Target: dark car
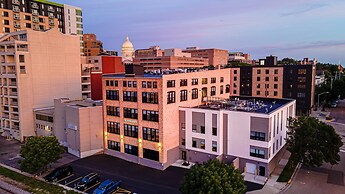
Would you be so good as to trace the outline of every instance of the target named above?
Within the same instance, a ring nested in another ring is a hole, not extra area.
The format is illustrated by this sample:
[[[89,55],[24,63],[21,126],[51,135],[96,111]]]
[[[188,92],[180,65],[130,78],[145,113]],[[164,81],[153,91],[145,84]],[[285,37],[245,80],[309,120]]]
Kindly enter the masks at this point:
[[[118,189],[119,189],[121,182],[122,181],[115,182],[110,180],[106,180],[104,181],[94,190],[93,194],[109,194]]]
[[[76,184],[76,189],[82,191],[83,191],[96,184],[99,182],[100,182],[100,176],[96,173],[91,173],[83,177],[81,181]]]
[[[72,174],[73,172],[73,168],[70,166],[62,166],[57,168],[49,174],[44,177],[44,179],[48,181],[49,182],[55,182]]]

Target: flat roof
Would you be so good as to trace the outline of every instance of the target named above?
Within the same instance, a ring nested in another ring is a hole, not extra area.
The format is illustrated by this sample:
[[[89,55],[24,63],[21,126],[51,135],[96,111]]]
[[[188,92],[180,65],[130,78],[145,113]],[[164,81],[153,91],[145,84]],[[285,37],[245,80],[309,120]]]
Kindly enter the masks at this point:
[[[37,114],[41,114],[46,115],[53,116],[54,112],[54,107],[49,107],[47,108],[36,109],[33,111]]]
[[[289,103],[295,101],[292,99],[281,99],[265,98],[245,96],[240,96],[238,97],[231,97],[227,99],[226,98],[210,97],[206,97],[206,101],[205,99],[206,104],[197,106],[192,108],[208,109],[213,110],[227,110],[231,111],[250,112],[268,114],[284,106]]]

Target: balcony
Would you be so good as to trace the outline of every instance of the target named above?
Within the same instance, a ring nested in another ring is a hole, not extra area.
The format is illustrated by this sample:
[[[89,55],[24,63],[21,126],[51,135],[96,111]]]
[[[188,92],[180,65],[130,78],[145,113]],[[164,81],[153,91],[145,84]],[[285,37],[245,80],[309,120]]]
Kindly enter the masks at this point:
[[[16,92],[10,92],[10,96],[17,96],[19,94]]]
[[[20,1],[18,0],[12,0],[12,4],[19,5],[20,5]]]
[[[20,8],[17,6],[13,6],[13,11],[16,12],[20,12]]]
[[[13,19],[16,20],[20,20],[20,15],[17,13],[16,12],[13,16]]]
[[[14,130],[19,130],[19,126],[15,125],[14,124],[11,128]]]
[[[18,106],[18,102],[11,102],[11,106],[16,106],[17,107]]]
[[[49,12],[55,12],[54,8],[51,6],[49,6],[48,9]]]
[[[4,114],[3,113],[2,118],[6,119],[9,119],[9,115],[7,114]]]
[[[16,71],[14,70],[9,70],[7,73],[7,74],[16,75]]]
[[[35,9],[39,9],[39,7],[37,3],[31,3],[31,8]]]
[[[17,28],[21,28],[21,27],[20,23],[14,23],[14,27]]]
[[[19,121],[19,116],[17,115],[15,115],[10,118],[13,120]]]
[[[49,12],[48,18],[53,19],[54,19],[54,14],[50,13]]]
[[[12,86],[16,87],[17,85],[17,83],[16,82],[12,82],[7,85],[14,87]]]
[[[54,24],[54,20],[49,20],[49,24],[50,26],[54,26],[55,22]]]
[[[33,30],[39,31],[40,29],[39,25],[37,24],[33,24]]]
[[[37,23],[39,23],[39,18],[37,17],[32,17],[32,22]]]
[[[36,10],[32,10],[32,15],[34,16],[38,16],[38,11]]]

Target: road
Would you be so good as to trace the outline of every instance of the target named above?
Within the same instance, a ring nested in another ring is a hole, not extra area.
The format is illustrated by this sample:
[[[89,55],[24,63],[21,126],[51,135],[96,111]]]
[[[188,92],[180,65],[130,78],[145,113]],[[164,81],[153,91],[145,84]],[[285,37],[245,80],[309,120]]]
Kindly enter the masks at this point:
[[[345,124],[345,100],[340,100],[342,101],[339,101],[337,108],[332,108],[330,109],[331,113],[330,116],[335,119],[334,122],[341,123]]]
[[[0,193],[3,194],[13,194],[13,193],[8,191],[1,188],[0,189]]]

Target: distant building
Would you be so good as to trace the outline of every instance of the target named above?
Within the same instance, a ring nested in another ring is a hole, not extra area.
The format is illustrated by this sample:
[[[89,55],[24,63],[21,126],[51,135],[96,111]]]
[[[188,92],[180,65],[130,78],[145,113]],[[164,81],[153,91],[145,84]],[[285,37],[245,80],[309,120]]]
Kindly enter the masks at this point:
[[[185,51],[184,49],[183,52],[190,53],[191,55],[191,57],[207,59],[208,61],[208,65],[218,66],[221,65],[227,65],[228,63],[228,51],[226,50],[212,48],[208,49],[200,49],[197,47],[187,47]]]
[[[134,46],[133,45],[130,41],[128,36],[127,34],[125,42],[123,43],[121,52],[122,56],[122,59],[123,63],[133,63],[134,51],[135,53],[134,49]]]
[[[229,57],[228,61],[229,63],[233,62],[237,62],[244,63],[252,64],[252,60],[250,58],[250,54],[246,54],[241,52],[229,52]]]
[[[203,105],[191,107],[186,107],[180,106],[179,111],[180,151],[179,155],[181,160],[197,163],[202,163],[212,159],[217,159],[234,164],[235,167],[248,174],[265,177],[269,177],[277,165],[283,154],[283,148],[286,143],[288,117],[295,117],[295,100],[245,97],[239,97],[227,99],[221,98],[208,98]]]
[[[116,56],[118,56],[118,52],[114,50],[104,50],[104,52],[99,55],[101,55]]]
[[[77,100],[70,100],[67,98],[54,99],[54,106],[46,108],[36,109],[34,110],[35,116],[35,128],[38,136],[55,136],[63,146],[67,148],[68,152],[80,158],[86,157],[103,151],[103,129],[102,106],[102,102]]]
[[[135,51],[135,57],[133,63],[145,67],[145,69],[173,69],[196,68],[201,68],[208,65],[208,59],[197,57],[191,57],[191,54],[184,52],[180,49],[176,48],[161,50],[159,46],[154,46],[147,49],[140,49]]]
[[[2,104],[0,118],[0,134],[12,138],[19,140],[25,140],[25,138],[36,135],[34,125],[33,109],[52,106],[54,98],[66,97],[74,99],[81,99],[80,58],[80,39],[76,36],[63,34],[56,29],[52,29],[45,32],[36,31],[27,29],[22,31],[5,34],[0,37],[0,59],[2,68],[0,77],[1,79],[0,96]]]
[[[102,53],[103,53],[103,44],[99,39],[98,41],[95,34],[85,34],[83,35],[83,39],[84,55],[87,56],[97,56]]]

